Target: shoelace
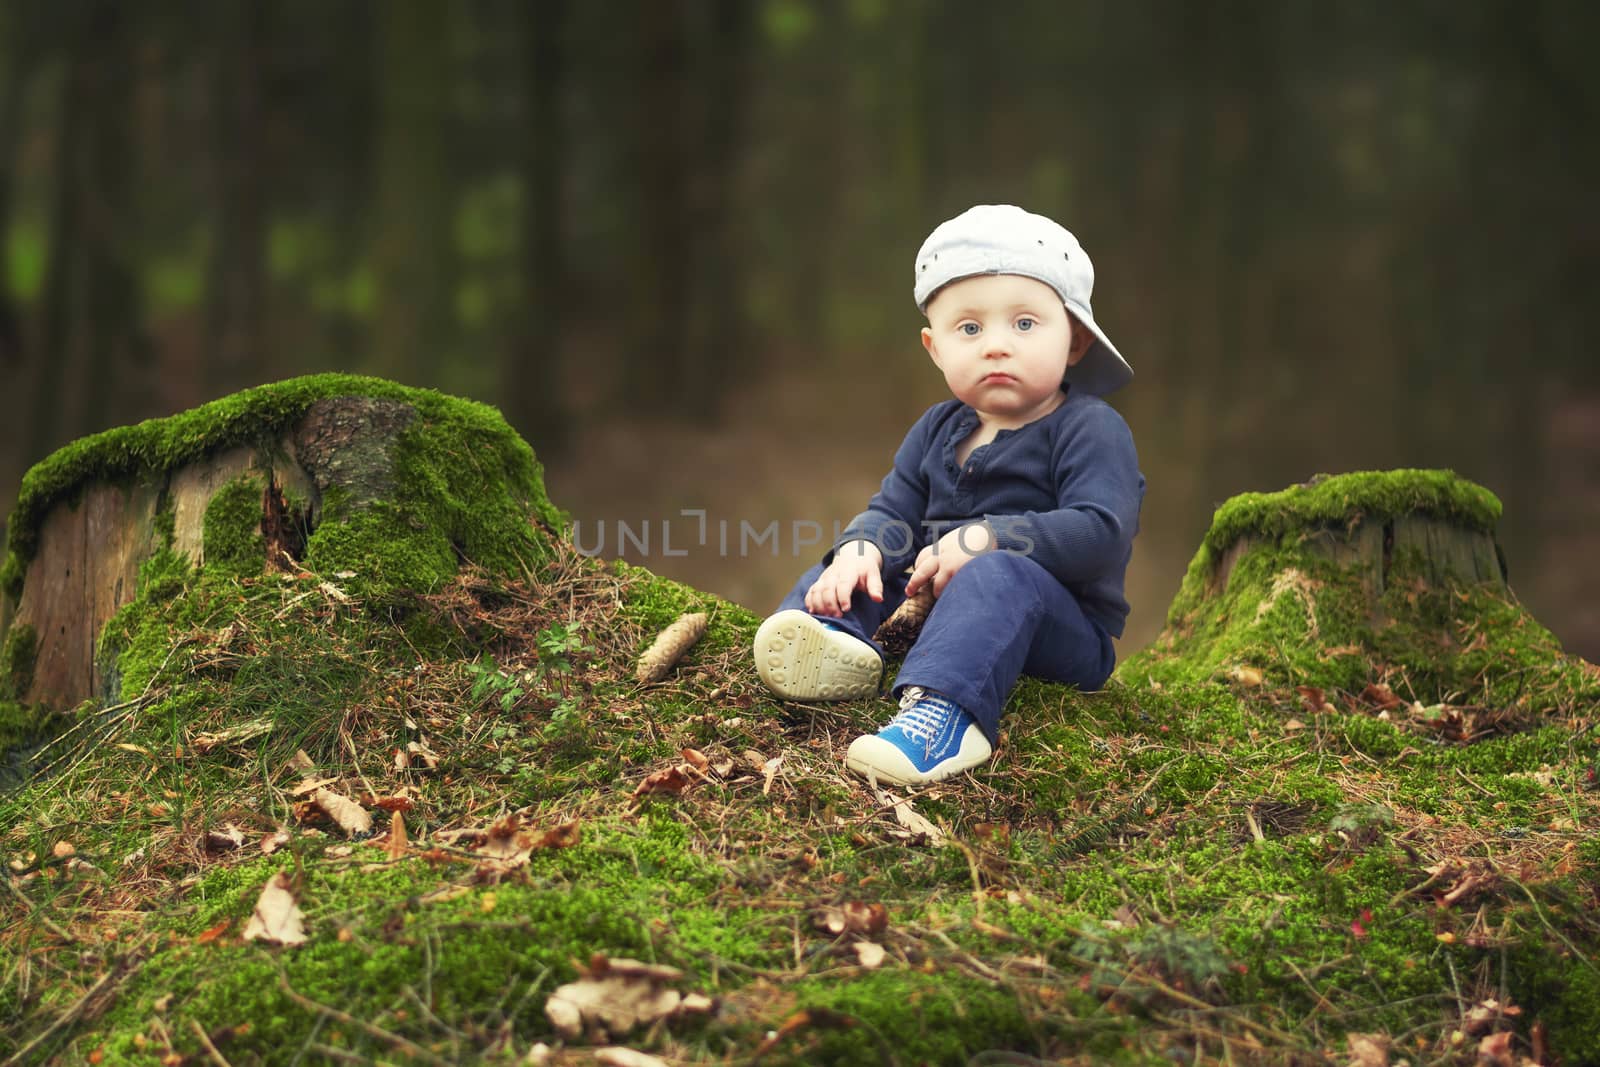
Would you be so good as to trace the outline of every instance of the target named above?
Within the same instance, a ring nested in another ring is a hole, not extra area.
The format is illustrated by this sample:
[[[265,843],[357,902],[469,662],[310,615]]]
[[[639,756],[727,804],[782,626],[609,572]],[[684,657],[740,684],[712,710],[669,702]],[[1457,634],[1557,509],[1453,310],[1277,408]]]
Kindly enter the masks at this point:
[[[956,706],[946,698],[927,693],[918,687],[911,687],[902,695],[901,710],[890,723],[888,728],[899,728],[907,737],[919,742],[926,747],[932,745],[944,728]]]

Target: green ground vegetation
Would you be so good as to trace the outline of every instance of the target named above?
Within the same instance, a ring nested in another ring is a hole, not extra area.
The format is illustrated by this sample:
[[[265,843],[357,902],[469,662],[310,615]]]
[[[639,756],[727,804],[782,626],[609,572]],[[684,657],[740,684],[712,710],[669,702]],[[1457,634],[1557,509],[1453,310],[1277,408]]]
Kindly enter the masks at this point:
[[[79,710],[0,805],[6,889],[0,951],[0,1055],[67,1063],[519,1062],[542,1043],[555,1063],[593,1063],[598,1046],[622,1043],[677,1063],[1345,1063],[1355,1034],[1383,1043],[1396,1063],[1473,1065],[1485,1040],[1575,1063],[1600,1063],[1599,848],[1594,844],[1597,679],[1509,601],[1462,588],[1397,591],[1391,614],[1412,636],[1376,632],[1338,603],[1340,576],[1293,552],[1288,521],[1256,560],[1241,559],[1219,619],[1199,600],[1180,619],[1190,634],[1128,661],[1100,694],[1026,680],[1013,695],[998,756],[982,770],[921,791],[881,791],[843,772],[843,747],[890,713],[884,700],[808,707],[775,701],[757,681],[747,653],[758,619],[746,610],[636,568],[583,557],[555,536],[528,566],[472,566],[412,591],[364,589],[335,562],[285,572],[193,565],[170,551],[147,563],[137,600],[109,626],[105,649],[121,664],[121,702]],[[597,957],[674,968],[647,982],[710,998],[706,1009],[563,1035],[546,1010],[557,989],[598,970]],[[708,634],[661,684],[635,683],[633,661],[662,627],[686,610],[710,613]],[[280,877],[303,916],[305,943],[286,947],[247,937],[266,884]],[[371,829],[342,826],[331,793],[363,808]]]

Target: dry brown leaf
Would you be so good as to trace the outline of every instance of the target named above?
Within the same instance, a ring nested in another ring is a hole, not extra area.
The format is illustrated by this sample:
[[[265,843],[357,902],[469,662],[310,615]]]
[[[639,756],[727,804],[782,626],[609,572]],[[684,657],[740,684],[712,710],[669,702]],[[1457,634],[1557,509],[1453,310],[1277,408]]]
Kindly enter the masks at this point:
[[[693,783],[691,777],[683,771],[685,766],[681,764],[652,773],[639,783],[633,794],[634,797],[658,793],[675,796],[682,795]]]
[[[437,768],[439,763],[439,757],[428,745],[425,735],[418,740],[409,742],[406,747],[406,751],[411,760],[420,760],[426,769],[432,770]]]
[[[313,802],[332,818],[350,836],[364,836],[370,833],[372,828],[371,814],[354,801],[329,789],[323,788],[317,790],[312,797]]]
[[[1324,690],[1318,687],[1306,685],[1295,686],[1296,692],[1300,694],[1304,706],[1308,713],[1314,715],[1320,712],[1326,702]]]
[[[686,747],[681,750],[681,754],[685,760],[691,764],[696,768],[703,771],[707,768],[709,761],[707,757],[697,749]]]
[[[814,924],[819,928],[835,936],[848,933],[870,936],[880,935],[888,926],[887,910],[883,904],[850,901],[839,905],[830,905],[815,909],[812,914]]]
[[[1388,686],[1379,684],[1368,684],[1361,694],[1361,699],[1367,703],[1384,710],[1391,710],[1401,706],[1404,702],[1393,693]]]
[[[1261,687],[1264,683],[1264,675],[1259,669],[1247,666],[1236,666],[1228,671],[1228,677],[1239,684],[1249,687]]]
[[[407,853],[409,846],[403,813],[395,810],[391,815],[390,830],[385,845],[386,852],[391,860],[397,860],[401,858]]]
[[[229,851],[242,847],[245,842],[245,835],[238,827],[231,823],[226,823],[219,829],[212,829],[206,833],[204,843],[207,852],[218,852]]]
[[[1375,1034],[1350,1033],[1346,1035],[1348,1056],[1347,1067],[1387,1067],[1390,1060],[1390,1039],[1387,1035]]]
[[[893,808],[896,820],[901,826],[915,836],[925,837],[929,845],[938,847],[946,842],[946,834],[930,821],[915,811],[909,800],[900,800],[895,802]]]
[[[1516,1059],[1511,1050],[1511,1045],[1514,1035],[1513,1031],[1502,1031],[1484,1037],[1480,1040],[1477,1051],[1479,1063],[1491,1067],[1515,1067]]]
[[[403,794],[380,797],[372,799],[372,806],[391,812],[406,812],[412,810],[415,806],[415,801],[410,796]]]
[[[242,935],[244,940],[258,940],[289,946],[301,944],[307,940],[303,927],[303,915],[298,907],[291,889],[290,876],[286,873],[280,872],[268,880],[263,889]]]
[[[775,778],[778,773],[784,758],[780,755],[765,761],[761,768],[764,776],[763,795],[769,795]]]
[[[69,842],[65,840],[61,840],[56,842],[52,849],[53,856],[58,859],[63,859],[74,855],[76,850],[74,846]]]
[[[340,780],[336,777],[330,777],[318,778],[307,776],[290,792],[292,796],[301,796],[315,792],[324,787],[335,784]]]
[[[678,1013],[685,999],[680,993],[664,984],[682,977],[682,971],[626,959],[609,959],[597,954],[579,980],[558,987],[546,1002],[546,1015],[559,1032],[570,1039],[576,1037],[589,1027],[611,1035],[626,1033],[642,1023],[651,1023]]]
[[[280,829],[262,839],[260,847],[263,855],[271,855],[290,841],[290,834],[288,829]]]
[[[595,1063],[609,1067],[669,1067],[668,1062],[655,1056],[624,1047],[605,1047],[595,1050]]]
[[[580,820],[573,819],[543,832],[531,840],[531,848],[536,850],[571,847],[579,843],[581,836]]]
[[[255,720],[234,725],[215,732],[204,732],[197,735],[191,735],[190,742],[192,749],[203,754],[221,745],[245,742],[269,733],[273,730],[274,724],[269,720]]]
[[[466,885],[451,884],[441,886],[420,896],[418,900],[422,903],[439,903],[456,899],[467,894],[472,891],[471,887]]]
[[[289,768],[304,773],[314,769],[315,764],[303,749],[298,749],[288,763]]]
[[[503,860],[511,860],[520,855],[525,861],[528,851],[520,841],[520,818],[515,812],[503,817],[490,826],[486,836],[477,849],[480,854],[490,859]]]

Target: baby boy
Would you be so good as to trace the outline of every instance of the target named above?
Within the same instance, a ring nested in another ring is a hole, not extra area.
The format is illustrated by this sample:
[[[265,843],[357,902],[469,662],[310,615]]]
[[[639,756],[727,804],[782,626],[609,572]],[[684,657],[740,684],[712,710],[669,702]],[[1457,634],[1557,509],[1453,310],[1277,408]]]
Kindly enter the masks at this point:
[[[930,586],[936,599],[895,680],[901,710],[880,732],[855,738],[846,755],[851,769],[881,781],[911,785],[945,778],[986,762],[997,743],[1001,709],[1021,673],[1093,690],[1101,687],[1115,666],[1112,639],[1122,634],[1128,609],[1123,586],[1145,486],[1128,426],[1101,397],[1131,380],[1132,370],[1094,319],[1090,304],[1094,267],[1074,236],[1053,221],[1012,206],[980,205],[942,224],[927,238],[916,258],[914,296],[927,321],[920,339],[953,395],[925,412],[908,432],[879,491],[758,630],[753,649],[759,675],[776,695],[798,701],[852,699],[877,694],[883,663],[882,648],[872,640],[879,625],[903,600]]]

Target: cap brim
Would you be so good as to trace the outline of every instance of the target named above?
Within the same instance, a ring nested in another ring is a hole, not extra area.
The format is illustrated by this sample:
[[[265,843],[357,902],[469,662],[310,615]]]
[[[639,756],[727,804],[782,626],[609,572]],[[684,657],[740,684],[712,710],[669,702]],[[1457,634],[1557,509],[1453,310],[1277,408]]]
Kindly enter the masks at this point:
[[[1078,362],[1066,370],[1064,380],[1073,387],[1098,396],[1104,396],[1128,384],[1135,377],[1131,367],[1094,320],[1089,310],[1075,301],[1068,301],[1066,305],[1076,317],[1095,336],[1096,341]]]

